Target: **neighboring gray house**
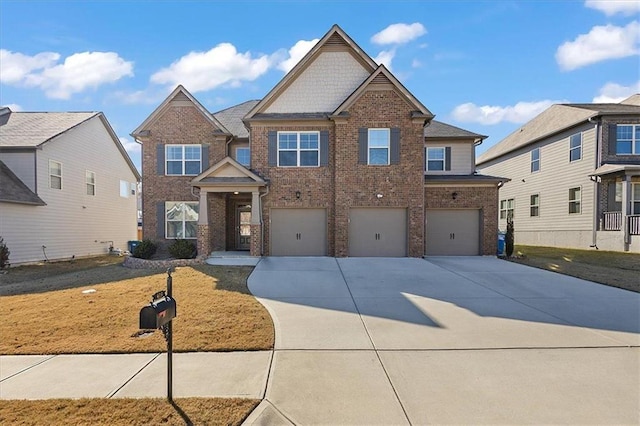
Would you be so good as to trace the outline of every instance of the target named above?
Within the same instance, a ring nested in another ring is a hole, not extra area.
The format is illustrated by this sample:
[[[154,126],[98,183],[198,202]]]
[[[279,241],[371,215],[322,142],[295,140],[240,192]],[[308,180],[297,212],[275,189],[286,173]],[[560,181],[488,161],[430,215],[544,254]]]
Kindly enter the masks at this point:
[[[8,108],[0,108],[0,233],[11,252],[9,261],[13,264],[105,254],[109,252],[109,247],[127,249],[127,241],[136,239],[136,186],[141,177],[103,114],[98,112],[13,112]]]
[[[636,94],[618,104],[555,104],[482,154],[477,161],[477,169],[483,173],[511,178],[500,190],[499,219],[500,228],[505,230],[507,217],[514,216],[516,244],[581,248],[595,247],[606,250],[640,252],[640,95]]]

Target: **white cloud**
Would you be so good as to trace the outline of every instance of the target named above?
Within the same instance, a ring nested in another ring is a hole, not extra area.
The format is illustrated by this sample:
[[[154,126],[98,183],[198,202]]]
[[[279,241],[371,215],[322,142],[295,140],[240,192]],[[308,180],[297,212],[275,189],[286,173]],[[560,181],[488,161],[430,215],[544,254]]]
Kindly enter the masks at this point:
[[[586,7],[598,10],[605,13],[608,16],[612,16],[618,13],[629,16],[640,12],[640,2],[636,0],[586,0],[585,5]]]
[[[319,39],[308,40],[300,40],[292,47],[288,51],[288,57],[286,60],[282,60],[277,66],[277,68],[287,73],[318,43]]]
[[[408,24],[400,23],[390,25],[383,30],[375,34],[371,39],[373,43],[381,45],[392,44],[403,44],[413,40],[427,33],[427,31],[421,23]]]
[[[129,155],[132,157],[135,155],[139,155],[141,152],[141,146],[139,143],[132,141],[125,137],[119,137],[119,140]]]
[[[250,52],[238,53],[234,45],[227,43],[221,43],[206,52],[191,52],[177,60],[169,66],[158,71],[151,76],[151,83],[170,85],[170,89],[182,83],[192,93],[209,90],[222,85],[227,84],[233,87],[238,87],[242,81],[252,81],[267,72],[271,64],[270,58],[266,55],[253,58]]]
[[[396,52],[395,49],[391,49],[386,51],[384,50],[379,53],[374,59],[376,63],[385,65],[385,66],[388,70],[392,71],[392,61],[394,57]]]
[[[638,81],[628,86],[623,86],[617,83],[609,82],[604,85],[599,91],[599,95],[593,98],[593,103],[618,103],[636,93],[640,93],[640,79]]]
[[[33,56],[29,56],[18,52],[12,52],[4,49],[0,49],[0,82],[7,84],[17,84],[23,82],[27,75],[33,71],[49,67],[55,64],[60,59],[60,54],[53,52],[45,52],[39,53]]]
[[[7,107],[13,112],[18,112],[23,110],[23,109],[20,105],[16,104],[8,104],[0,106],[3,107]]]
[[[515,105],[511,106],[491,106],[489,105],[479,106],[473,103],[467,103],[459,105],[453,109],[452,115],[457,121],[464,122],[472,122],[487,125],[492,125],[507,122],[521,124],[530,120],[555,103],[561,103],[564,101],[544,100],[533,102],[519,102]]]
[[[580,35],[573,41],[563,43],[556,51],[556,60],[562,70],[569,71],[591,64],[609,59],[616,59],[639,54],[640,34],[640,25],[639,21],[633,21],[623,28],[609,24],[605,26],[594,26],[589,33]]]
[[[412,68],[419,68],[423,66],[423,64],[417,59],[413,59],[412,64],[411,63]]]

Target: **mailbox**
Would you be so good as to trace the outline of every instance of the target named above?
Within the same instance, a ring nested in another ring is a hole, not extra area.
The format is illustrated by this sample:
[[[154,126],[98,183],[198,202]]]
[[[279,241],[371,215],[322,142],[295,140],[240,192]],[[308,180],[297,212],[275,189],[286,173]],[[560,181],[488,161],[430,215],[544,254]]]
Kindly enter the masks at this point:
[[[140,311],[140,318],[139,329],[159,329],[170,322],[176,315],[176,303],[174,299],[168,296],[166,296],[156,299],[148,305],[143,307]]]

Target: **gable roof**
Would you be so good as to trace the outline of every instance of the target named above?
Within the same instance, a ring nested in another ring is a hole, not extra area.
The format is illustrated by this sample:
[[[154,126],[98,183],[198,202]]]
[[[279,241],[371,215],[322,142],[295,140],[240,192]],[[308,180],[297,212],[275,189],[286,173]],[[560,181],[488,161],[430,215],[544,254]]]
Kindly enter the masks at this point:
[[[263,112],[273,99],[283,92],[289,84],[299,76],[310,62],[318,55],[321,48],[325,46],[340,45],[346,45],[360,62],[364,66],[372,73],[378,66],[373,59],[364,52],[338,25],[334,24],[331,28],[316,44],[285,76],[262,100],[251,109],[245,117],[245,119],[251,119],[257,114]]]
[[[496,144],[478,157],[477,165],[484,163],[558,133],[599,116],[608,115],[640,115],[640,106],[624,104],[555,104],[550,107]]]
[[[230,186],[252,187],[263,186],[267,183],[259,176],[230,157],[225,157],[223,160],[210,167],[199,175],[192,179],[191,185],[198,187],[208,187],[213,188],[221,186],[226,188]]]
[[[230,133],[239,138],[249,138],[249,133],[241,119],[254,107],[259,103],[259,100],[251,100],[214,113],[213,115]]]
[[[23,182],[0,160],[0,202],[6,202],[42,206],[47,205],[39,196],[29,189],[27,185]]]
[[[171,93],[131,134],[135,139],[144,136],[141,132],[145,131],[150,124],[157,119],[174,98],[185,98],[194,104],[195,107],[200,111],[202,115],[223,133],[225,134],[232,135],[231,134],[220,121],[213,116],[195,97],[181,85],[178,85]]]
[[[487,136],[475,133],[435,120],[431,120],[428,126],[424,126],[424,134],[425,138],[442,139],[453,139],[474,138],[479,145],[482,141],[482,140],[487,138]]]
[[[71,129],[99,114],[98,112],[13,112],[9,110],[8,113],[3,113],[0,128],[0,148],[10,147],[15,148],[36,148]]]
[[[408,103],[412,104],[416,108],[417,116],[423,115],[426,118],[433,118],[434,116],[423,104],[408,91],[384,65],[379,65],[373,73],[336,109],[332,115],[337,116],[346,110],[358,99],[368,86],[378,84],[391,84],[395,87]]]

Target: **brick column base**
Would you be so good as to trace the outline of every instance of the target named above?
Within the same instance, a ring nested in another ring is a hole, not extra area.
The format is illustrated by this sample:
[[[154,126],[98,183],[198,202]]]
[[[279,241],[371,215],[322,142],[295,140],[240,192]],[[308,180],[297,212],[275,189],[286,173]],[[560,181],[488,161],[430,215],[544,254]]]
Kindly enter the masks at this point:
[[[210,230],[208,224],[204,225],[198,225],[197,246],[197,252],[198,256],[204,256],[208,257],[211,253]]]
[[[261,233],[262,225],[256,224],[250,225],[251,234],[250,255],[253,256],[261,256],[262,241],[262,237]]]

